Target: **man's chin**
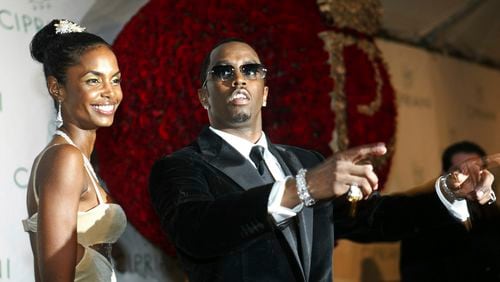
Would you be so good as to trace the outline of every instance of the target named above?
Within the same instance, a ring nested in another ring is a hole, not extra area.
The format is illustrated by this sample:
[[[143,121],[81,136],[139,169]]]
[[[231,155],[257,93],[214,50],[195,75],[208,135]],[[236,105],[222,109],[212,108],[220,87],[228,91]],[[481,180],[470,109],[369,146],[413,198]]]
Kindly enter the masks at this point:
[[[243,123],[249,120],[250,119],[250,115],[245,113],[241,113],[234,115],[232,118],[232,122],[235,123]]]

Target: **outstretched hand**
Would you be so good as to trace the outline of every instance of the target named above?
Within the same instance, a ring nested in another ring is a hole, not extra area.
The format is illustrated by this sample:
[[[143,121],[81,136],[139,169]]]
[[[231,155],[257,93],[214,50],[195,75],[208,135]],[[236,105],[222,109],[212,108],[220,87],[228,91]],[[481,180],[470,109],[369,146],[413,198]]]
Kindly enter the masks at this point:
[[[467,160],[453,168],[446,178],[447,185],[457,198],[466,198],[470,200],[475,200],[482,204],[495,202],[496,197],[492,187],[494,176],[486,169],[500,166],[500,154],[493,154],[495,155],[490,155],[480,158],[474,158]]]
[[[346,193],[351,185],[355,185],[360,188],[364,198],[367,198],[373,191],[378,189],[378,178],[374,171],[369,159],[380,156],[385,154],[387,150],[384,143],[377,143],[357,147],[336,153],[319,165],[307,171],[306,180],[308,188],[308,192],[314,200],[326,200],[335,198]],[[301,202],[297,194],[297,187],[295,179],[289,179],[286,184],[285,194],[280,205],[291,208]]]
[[[307,179],[310,187],[309,191],[312,197],[319,200],[334,198],[345,194],[349,189],[350,185],[357,185],[366,199],[373,191],[378,189],[378,176],[373,172],[373,167],[369,161],[372,158],[384,155],[388,151],[383,143],[377,143],[360,146],[336,153],[320,165],[308,172]]]

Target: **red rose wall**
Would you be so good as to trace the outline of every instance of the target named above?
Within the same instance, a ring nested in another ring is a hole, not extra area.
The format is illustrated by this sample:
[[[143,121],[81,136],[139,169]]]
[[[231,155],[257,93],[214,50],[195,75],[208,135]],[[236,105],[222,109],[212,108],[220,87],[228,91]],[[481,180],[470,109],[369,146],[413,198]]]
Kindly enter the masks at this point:
[[[200,86],[199,73],[203,58],[213,45],[224,38],[238,37],[252,44],[261,56],[261,60],[269,69],[268,84],[270,88],[270,97],[264,112],[264,130],[275,143],[291,144],[316,150],[327,156],[332,153],[331,147],[341,149],[371,142],[386,142],[390,149],[389,154],[379,162],[377,167],[382,183],[387,179],[394,141],[396,115],[394,93],[384,64],[370,33],[345,24],[340,26],[332,25],[320,11],[315,1],[292,0],[286,1],[240,1],[229,0],[207,1],[183,1],[153,0],[144,6],[124,27],[113,46],[119,60],[124,79],[122,86],[126,94],[118,113],[113,127],[101,130],[96,147],[99,158],[100,173],[116,199],[124,208],[131,223],[146,237],[173,256],[174,250],[160,230],[158,220],[151,207],[148,192],[148,175],[154,160],[184,146],[193,140],[207,121],[206,113],[200,105],[196,93]],[[372,6],[366,6],[365,9],[377,15]],[[334,129],[337,137],[332,141]],[[335,16],[335,11],[325,11]]]

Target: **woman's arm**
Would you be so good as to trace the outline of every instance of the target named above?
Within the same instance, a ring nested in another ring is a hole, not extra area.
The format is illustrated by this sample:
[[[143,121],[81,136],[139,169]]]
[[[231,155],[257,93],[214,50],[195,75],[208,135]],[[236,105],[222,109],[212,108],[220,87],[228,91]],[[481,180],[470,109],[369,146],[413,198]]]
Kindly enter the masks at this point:
[[[76,230],[78,209],[81,195],[87,181],[81,153],[78,149],[70,145],[59,145],[46,152],[38,167],[37,176],[37,187],[39,198],[38,221],[38,261],[39,271],[42,281],[74,281],[75,269],[77,261],[77,234]]]

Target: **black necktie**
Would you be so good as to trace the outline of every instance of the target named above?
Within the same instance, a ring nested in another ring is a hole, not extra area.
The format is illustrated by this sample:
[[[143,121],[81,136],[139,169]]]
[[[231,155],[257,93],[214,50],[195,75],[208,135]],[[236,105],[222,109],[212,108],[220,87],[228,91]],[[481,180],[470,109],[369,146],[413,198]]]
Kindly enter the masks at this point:
[[[265,162],[263,157],[265,149],[263,146],[257,145],[252,147],[250,154],[250,158],[256,166],[259,173],[262,177],[265,183],[271,183],[275,181],[267,166]],[[299,257],[301,257],[301,251],[300,242],[297,224],[296,217],[292,218],[285,224],[281,228],[285,229],[284,232],[287,232],[286,229],[289,229],[291,233],[291,247],[295,249],[298,253]]]
[[[250,154],[250,158],[254,163],[259,173],[267,184],[268,183],[274,182],[274,179],[267,166],[264,160],[263,156],[265,149],[263,146],[257,145],[252,147]]]

